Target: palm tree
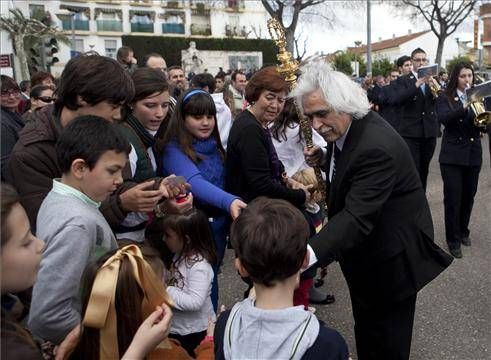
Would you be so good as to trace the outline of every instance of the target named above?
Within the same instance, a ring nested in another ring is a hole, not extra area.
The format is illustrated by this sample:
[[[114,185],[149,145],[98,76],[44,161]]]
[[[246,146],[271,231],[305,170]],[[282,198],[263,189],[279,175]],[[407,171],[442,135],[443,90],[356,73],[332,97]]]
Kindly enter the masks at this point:
[[[26,49],[31,48],[32,44],[37,43],[44,37],[50,37],[65,43],[70,43],[69,39],[59,30],[55,27],[47,25],[36,19],[30,18],[26,18],[18,8],[9,10],[11,17],[0,17],[0,29],[8,32],[13,43],[14,52],[19,60],[21,80],[28,80],[30,77],[28,65],[28,61],[26,53]]]

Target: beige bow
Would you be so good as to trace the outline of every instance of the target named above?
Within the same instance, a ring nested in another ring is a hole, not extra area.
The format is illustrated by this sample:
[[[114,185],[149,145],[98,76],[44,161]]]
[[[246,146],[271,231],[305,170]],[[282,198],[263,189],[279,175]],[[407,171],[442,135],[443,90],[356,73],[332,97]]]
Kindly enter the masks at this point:
[[[143,293],[142,310],[142,314],[144,319],[154,311],[156,307],[165,303],[171,306],[171,301],[162,282],[155,274],[151,267],[144,259],[138,246],[134,245],[128,245],[119,250],[104,263],[97,273],[92,289],[83,321],[83,325],[88,327],[100,329],[100,360],[106,360],[119,359],[117,325],[117,319],[115,307],[115,297],[117,284],[121,262],[124,257],[127,257],[131,265],[135,278]],[[166,340],[157,347],[168,348],[170,345]]]

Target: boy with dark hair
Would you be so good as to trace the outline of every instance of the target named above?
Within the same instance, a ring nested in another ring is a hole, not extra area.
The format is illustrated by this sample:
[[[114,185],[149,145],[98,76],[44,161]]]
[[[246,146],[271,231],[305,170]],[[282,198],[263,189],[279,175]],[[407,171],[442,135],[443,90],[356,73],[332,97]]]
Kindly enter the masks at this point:
[[[57,99],[54,105],[49,105],[37,111],[31,122],[19,133],[19,139],[12,152],[7,168],[7,180],[14,185],[21,198],[21,203],[25,209],[31,223],[31,227],[35,232],[37,215],[40,205],[52,186],[52,180],[62,176],[56,154],[55,145],[63,130],[75,117],[83,115],[94,115],[102,117],[107,121],[120,121],[120,108],[134,97],[134,86],[130,75],[113,59],[97,55],[82,55],[70,60],[63,71],[57,91]],[[151,181],[138,184],[126,182],[111,196],[102,203],[101,210],[111,227],[119,225],[129,212],[151,211],[162,197],[162,191],[158,189],[148,189],[156,184]]]
[[[206,91],[211,94],[215,93],[216,83],[215,79],[212,74],[206,73],[199,73],[192,77],[190,81],[190,87],[194,87],[202,89]]]
[[[241,216],[233,223],[231,231],[231,240],[237,255],[235,264],[241,276],[251,278],[255,286],[256,300],[246,299],[234,305],[232,309],[222,313],[217,322],[215,330],[215,359],[348,359],[348,351],[346,343],[339,333],[327,327],[310,312],[304,310],[303,306],[293,306],[293,293],[299,282],[300,268],[308,264],[307,243],[309,236],[309,227],[302,213],[287,201],[260,197],[250,203],[242,212]]]
[[[52,181],[53,187],[44,200],[39,211],[37,235],[44,240],[46,244],[36,282],[33,291],[28,325],[32,332],[40,338],[57,344],[61,342],[69,332],[79,324],[81,319],[80,312],[79,286],[82,274],[87,264],[106,252],[117,247],[116,239],[109,225],[99,210],[100,203],[123,182],[122,171],[126,164],[131,147],[116,126],[98,116],[80,116],[67,126],[57,142],[56,151],[62,177]]]
[[[403,55],[397,59],[396,64],[398,68],[401,75],[406,75],[410,73],[412,69],[412,66],[411,57],[406,55]]]

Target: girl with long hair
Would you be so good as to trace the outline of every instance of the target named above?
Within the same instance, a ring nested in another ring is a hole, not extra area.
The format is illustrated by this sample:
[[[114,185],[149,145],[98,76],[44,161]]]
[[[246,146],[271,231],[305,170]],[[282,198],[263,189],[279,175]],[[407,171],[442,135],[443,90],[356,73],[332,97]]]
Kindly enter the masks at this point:
[[[169,119],[169,88],[165,75],[159,70],[148,68],[141,68],[134,71],[131,76],[135,87],[135,97],[124,107],[124,119],[121,124],[120,128],[132,147],[129,157],[129,165],[127,171],[131,173],[125,177],[138,184],[147,182],[147,193],[148,201],[158,200],[162,195],[161,191],[162,179],[157,177],[156,173],[157,167],[156,156],[153,148],[159,135],[164,131]],[[129,239],[140,242],[144,241],[144,231],[149,219],[148,212],[130,212],[122,223],[115,230],[117,239]],[[177,210],[169,208],[170,201],[164,201],[157,206],[166,208],[169,213]],[[188,201],[190,207],[192,201]]]
[[[208,220],[202,211],[193,208],[189,213],[181,215],[171,215],[158,219],[150,225],[149,230],[155,233],[164,233],[163,237],[153,239],[152,245],[158,249],[165,245],[174,255],[170,264],[169,270],[166,275],[167,291],[173,303],[174,317],[169,336],[178,340],[191,356],[195,356],[193,351],[206,335],[206,330],[210,319],[215,319],[215,314],[210,296],[214,274],[213,267],[217,262],[217,258],[213,238]]]
[[[171,304],[161,280],[163,265],[158,252],[151,247],[135,243],[131,244],[109,252],[88,267],[85,273],[82,284],[82,304],[83,326],[80,339],[72,357],[78,359],[116,359],[123,353],[122,359],[133,359],[137,358],[190,360],[190,358],[184,349],[176,342],[167,338],[172,317]],[[213,350],[213,341],[205,341],[197,349],[198,357],[209,358]]]
[[[300,126],[298,116],[293,99],[287,99],[283,110],[279,116],[270,126],[273,144],[278,155],[279,160],[283,163],[287,176],[291,177],[298,172],[309,168],[305,160],[303,152],[306,145]],[[325,140],[312,128],[312,139],[315,145],[320,147],[324,152],[327,145]]]
[[[469,100],[466,96],[466,90],[474,84],[475,79],[473,66],[468,63],[462,62],[455,65],[450,76],[445,92],[438,97],[436,104],[436,109],[439,121],[445,126],[442,139],[441,151],[439,156],[440,168],[443,181],[445,224],[446,240],[451,254],[458,259],[462,257],[461,245],[471,246],[469,223],[475,195],[477,190],[479,175],[482,163],[482,151],[480,137],[480,130],[474,123],[475,114],[469,107]]]
[[[224,166],[225,152],[221,143],[218,130],[215,104],[209,93],[200,89],[190,89],[180,96],[176,108],[162,142],[159,147],[163,149],[163,155],[161,161],[163,177],[172,174],[183,176],[192,187],[194,198],[195,206],[203,211],[210,220],[214,238],[218,259],[215,270],[215,275],[218,271],[218,267],[224,255],[228,230],[229,216],[235,219],[246,205],[239,197],[223,190],[225,183],[225,171]],[[215,276],[212,299],[216,311],[218,303],[218,284]]]

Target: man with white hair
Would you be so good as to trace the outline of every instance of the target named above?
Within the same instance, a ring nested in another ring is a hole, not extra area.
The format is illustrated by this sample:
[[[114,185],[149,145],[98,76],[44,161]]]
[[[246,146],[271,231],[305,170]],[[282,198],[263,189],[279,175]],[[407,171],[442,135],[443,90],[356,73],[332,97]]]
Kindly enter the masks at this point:
[[[315,129],[328,143],[328,150],[325,157],[319,147],[304,151],[309,165],[323,164],[327,175],[328,203],[328,224],[309,242],[320,265],[324,266],[335,260],[339,262],[349,288],[355,325],[355,337],[359,359],[409,359],[414,315],[417,292],[446,268],[453,259],[434,243],[432,218],[423,188],[409,150],[403,139],[376,113],[369,110],[369,103],[365,91],[342,73],[334,71],[325,63],[313,63],[304,67],[296,88],[291,95],[295,97]]]

